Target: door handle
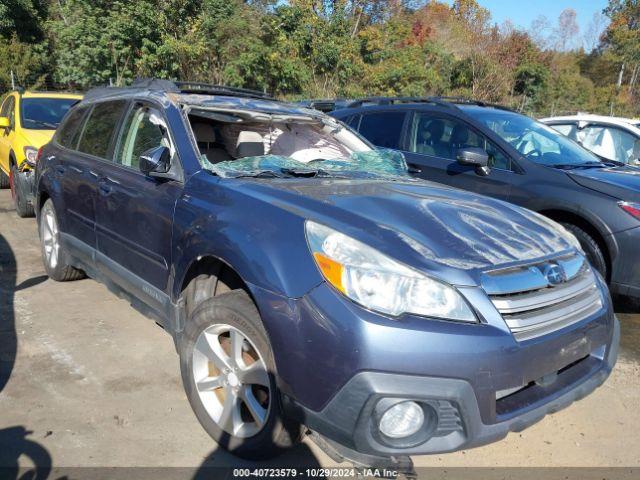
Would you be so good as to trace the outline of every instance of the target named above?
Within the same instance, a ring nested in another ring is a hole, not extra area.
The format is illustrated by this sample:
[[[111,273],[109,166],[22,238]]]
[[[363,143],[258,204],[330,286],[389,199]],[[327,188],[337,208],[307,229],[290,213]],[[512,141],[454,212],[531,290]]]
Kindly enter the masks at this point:
[[[103,180],[99,182],[98,188],[101,195],[106,196],[110,195],[112,192],[112,187]]]

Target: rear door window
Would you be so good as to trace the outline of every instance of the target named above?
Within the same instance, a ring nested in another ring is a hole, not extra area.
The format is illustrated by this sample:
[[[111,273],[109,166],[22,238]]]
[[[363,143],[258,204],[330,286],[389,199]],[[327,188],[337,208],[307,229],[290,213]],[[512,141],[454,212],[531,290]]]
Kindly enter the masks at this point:
[[[90,113],[89,117],[84,126],[78,146],[78,150],[82,152],[93,156],[107,159],[109,158],[111,141],[118,126],[121,117],[127,104],[127,100],[118,100],[116,101],[109,101],[96,104]]]
[[[393,149],[399,149],[400,145],[404,122],[406,116],[406,112],[383,112],[364,113],[361,117],[358,132],[376,146]]]
[[[57,138],[58,143],[63,146],[70,149],[76,149],[80,132],[80,128],[83,117],[87,111],[87,107],[80,107],[72,110],[64,120],[58,131]]]

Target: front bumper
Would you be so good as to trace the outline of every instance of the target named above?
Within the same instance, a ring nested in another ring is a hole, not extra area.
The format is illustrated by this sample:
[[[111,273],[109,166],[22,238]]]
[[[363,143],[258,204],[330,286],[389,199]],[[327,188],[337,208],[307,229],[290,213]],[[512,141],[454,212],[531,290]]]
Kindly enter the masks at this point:
[[[440,453],[475,447],[497,441],[513,431],[520,431],[539,421],[547,414],[556,412],[591,393],[607,379],[617,359],[620,331],[619,322],[615,318],[613,336],[610,344],[560,373],[553,384],[545,386],[533,385],[500,401],[514,404],[518,402],[517,396],[538,397],[537,400],[506,415],[496,423],[486,424],[483,420],[474,390],[468,382],[458,379],[401,375],[376,372],[362,372],[353,377],[339,392],[323,410],[316,412],[304,408],[287,398],[285,403],[288,410],[312,429],[319,432],[334,442],[358,453],[378,457]],[[381,399],[390,397],[428,403],[438,410],[443,427],[439,427],[428,441],[410,448],[397,448],[381,440],[372,421],[375,406]]]
[[[273,348],[283,402],[287,412],[326,438],[348,449],[372,456],[383,457],[446,452],[488,443],[503,437],[510,431],[523,429],[548,413],[558,410],[589,393],[607,378],[616,360],[619,330],[604,283],[597,281],[604,300],[603,308],[577,323],[537,338],[518,342],[485,293],[476,288],[460,289],[484,318],[481,324],[468,324],[407,316],[400,319],[391,319],[363,309],[322,283],[299,300],[281,297],[264,290],[252,288]],[[372,411],[382,397],[417,400],[429,404],[443,421],[432,438],[417,445],[397,447],[379,440],[372,422]],[[514,388],[520,391],[506,395]]]

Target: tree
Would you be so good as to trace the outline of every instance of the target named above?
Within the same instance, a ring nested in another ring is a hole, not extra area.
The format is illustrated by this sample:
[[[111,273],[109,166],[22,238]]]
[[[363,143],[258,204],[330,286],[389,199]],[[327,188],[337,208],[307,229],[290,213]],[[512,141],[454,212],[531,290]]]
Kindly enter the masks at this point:
[[[581,39],[573,10],[565,10],[554,27],[544,16],[538,17],[526,32],[507,21],[500,26],[493,24],[490,12],[475,0],[331,0],[0,0],[0,89],[8,89],[11,69],[24,87],[53,86],[80,89],[111,83],[124,86],[138,76],[202,81],[254,88],[285,98],[383,95],[463,95],[509,105],[536,114],[583,109],[609,114],[611,109],[631,115],[640,114],[637,90],[640,74],[639,0],[611,0],[603,13],[595,16]]]
[[[585,51],[589,53],[598,48],[601,42],[601,37],[603,34],[607,24],[607,18],[602,12],[595,12],[592,17],[592,19],[584,35],[583,42]]]
[[[558,19],[558,24],[555,31],[556,43],[556,48],[563,52],[575,46],[574,43],[579,31],[579,26],[577,22],[577,15],[576,11],[570,8],[568,8],[562,11]]]

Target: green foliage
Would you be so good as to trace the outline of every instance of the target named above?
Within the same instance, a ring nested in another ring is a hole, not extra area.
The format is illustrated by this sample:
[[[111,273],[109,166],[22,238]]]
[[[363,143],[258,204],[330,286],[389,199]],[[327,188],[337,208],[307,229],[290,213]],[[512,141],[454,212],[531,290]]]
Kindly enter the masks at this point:
[[[17,85],[32,85],[37,88],[44,83],[47,73],[50,67],[47,48],[46,44],[29,44],[21,42],[14,36],[0,43],[0,65],[6,66],[0,69],[0,92],[5,92],[11,88],[11,79],[10,72],[13,71],[15,81]],[[12,68],[5,68],[10,65]]]
[[[541,42],[537,31],[530,34],[507,25],[500,28],[492,24],[490,12],[474,0],[456,0],[451,3],[421,0],[338,0],[330,2],[311,0],[0,0],[0,92],[8,89],[11,69],[20,83],[28,87],[45,84],[84,89],[101,84],[125,85],[137,77],[155,77],[212,82],[259,89],[281,97],[353,97],[367,95],[463,95],[506,104],[540,115],[580,110],[631,115],[640,114],[636,89],[640,78],[640,0],[611,0],[604,13],[612,20],[599,47],[591,53],[564,50],[576,40],[565,32],[564,38],[550,38]],[[565,11],[558,24],[567,23],[575,12]],[[558,52],[538,45],[556,45],[565,44]]]
[[[540,108],[545,102],[548,91],[550,74],[549,70],[545,65],[538,63],[523,63],[516,68],[515,72],[514,93],[523,97],[523,104],[526,104],[527,100],[531,100],[531,107],[535,109]]]

